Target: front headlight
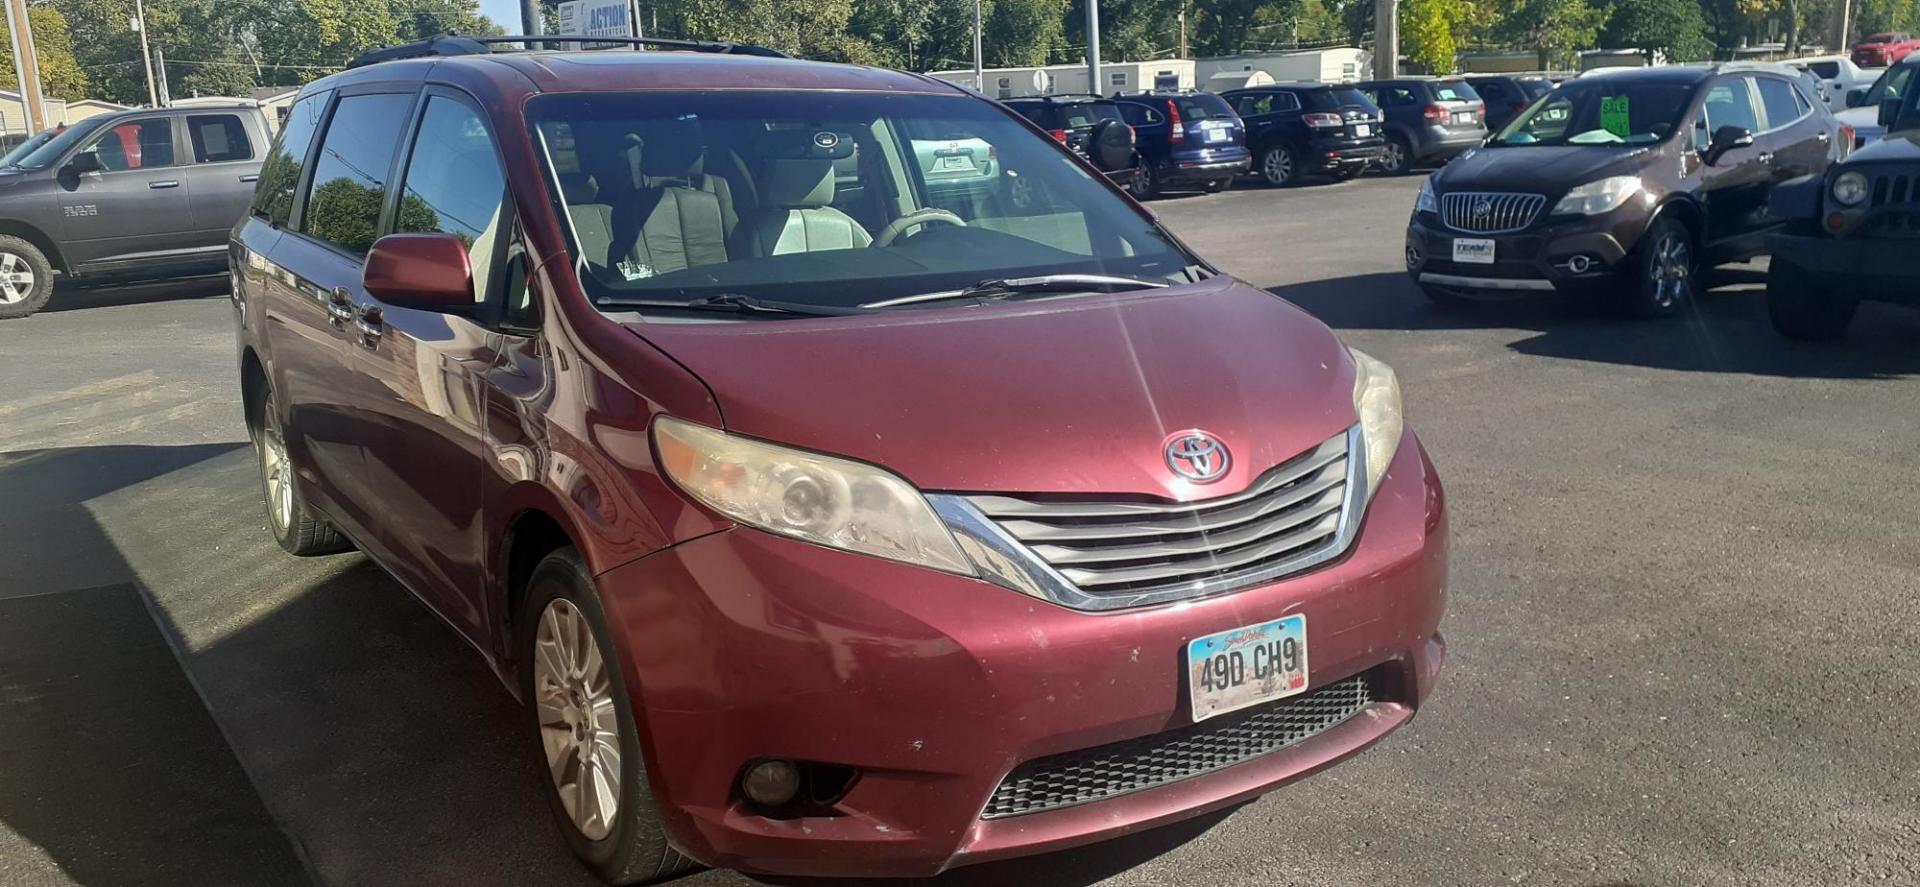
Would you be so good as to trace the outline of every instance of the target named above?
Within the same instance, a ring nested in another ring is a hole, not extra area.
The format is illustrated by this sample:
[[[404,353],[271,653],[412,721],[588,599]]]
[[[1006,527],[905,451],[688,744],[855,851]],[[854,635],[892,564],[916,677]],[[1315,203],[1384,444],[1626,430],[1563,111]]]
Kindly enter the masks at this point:
[[[1859,171],[1848,171],[1835,178],[1831,190],[1832,196],[1835,202],[1846,207],[1855,207],[1867,198],[1869,187],[1867,177]]]
[[[1353,399],[1362,434],[1367,482],[1364,501],[1370,501],[1394,456],[1403,433],[1403,418],[1400,389],[1395,372],[1386,364],[1357,349],[1349,348],[1355,367]]]
[[[1613,176],[1576,187],[1567,193],[1555,207],[1554,214],[1595,215],[1613,210],[1641,191],[1641,182],[1638,176]]]
[[[662,468],[670,479],[698,501],[741,524],[821,545],[972,576],[974,570],[941,520],[918,490],[898,477],[873,466],[756,441],[673,418],[661,417],[654,424],[654,437]]]
[[[1437,203],[1430,179],[1423,181],[1417,196],[1415,210],[1416,214],[1424,212],[1437,214]]]

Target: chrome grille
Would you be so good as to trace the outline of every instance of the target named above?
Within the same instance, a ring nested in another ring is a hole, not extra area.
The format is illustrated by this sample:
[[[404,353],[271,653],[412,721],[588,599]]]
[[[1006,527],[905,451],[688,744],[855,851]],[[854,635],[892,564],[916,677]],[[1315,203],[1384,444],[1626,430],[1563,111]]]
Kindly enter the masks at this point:
[[[1295,697],[1153,735],[1029,761],[1013,770],[996,789],[982,814],[982,819],[996,819],[1074,806],[1199,776],[1287,748],[1348,720],[1374,702],[1377,696],[1364,673]]]
[[[1071,585],[1092,596],[1125,596],[1140,601],[1179,588],[1194,594],[1234,587],[1238,581],[1263,581],[1305,567],[1344,542],[1341,534],[1349,505],[1350,433],[1345,432],[1266,472],[1242,492],[1194,502],[1100,500],[976,495],[966,500]]]
[[[1545,206],[1546,197],[1536,194],[1489,192],[1455,192],[1440,195],[1441,216],[1447,225],[1457,230],[1478,233],[1502,233],[1522,230],[1531,224]]]

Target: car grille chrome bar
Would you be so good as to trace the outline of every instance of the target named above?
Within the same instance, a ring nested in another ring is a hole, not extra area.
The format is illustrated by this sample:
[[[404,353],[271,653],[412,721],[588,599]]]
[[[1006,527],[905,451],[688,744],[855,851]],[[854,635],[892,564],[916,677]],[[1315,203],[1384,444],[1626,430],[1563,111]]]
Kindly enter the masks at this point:
[[[1032,760],[1012,770],[995,790],[980,818],[989,820],[1030,814],[1088,803],[1196,777],[1288,748],[1345,722],[1379,700],[1367,674],[1360,674],[1295,697],[1148,736]]]
[[[1506,233],[1522,230],[1531,225],[1545,206],[1546,196],[1536,194],[1493,192],[1453,192],[1440,195],[1441,216],[1446,225],[1459,231],[1477,233]]]
[[[1364,451],[1355,427],[1265,472],[1243,491],[1192,502],[999,495],[937,495],[929,497],[984,576],[998,583],[1075,608],[1101,610],[1144,605],[1226,591],[1276,579],[1308,568],[1340,554],[1350,541],[1361,505]]]

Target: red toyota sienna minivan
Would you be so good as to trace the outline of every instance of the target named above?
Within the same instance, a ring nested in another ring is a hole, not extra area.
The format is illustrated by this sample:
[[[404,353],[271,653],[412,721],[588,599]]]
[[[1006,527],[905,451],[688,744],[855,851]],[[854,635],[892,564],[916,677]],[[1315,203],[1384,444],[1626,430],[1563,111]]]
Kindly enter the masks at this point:
[[[361,549],[468,640],[526,703],[526,738],[568,842],[589,867],[612,882],[648,881],[699,864],[801,876],[907,876],[1109,838],[1236,804],[1354,754],[1410,719],[1435,687],[1448,572],[1442,484],[1403,417],[1395,374],[1283,299],[1219,273],[1074,154],[996,103],[917,74],[792,60],[738,44],[657,44],[654,51],[502,51],[499,43],[443,38],[375,53],[301,90],[232,245],[241,384],[274,534],[295,555]]]

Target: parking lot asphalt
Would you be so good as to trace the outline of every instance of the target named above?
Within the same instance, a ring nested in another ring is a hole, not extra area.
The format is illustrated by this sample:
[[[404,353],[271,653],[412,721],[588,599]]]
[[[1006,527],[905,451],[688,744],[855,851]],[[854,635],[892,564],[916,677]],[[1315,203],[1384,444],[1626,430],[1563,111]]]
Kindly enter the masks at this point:
[[[1444,310],[1428,304],[1401,272],[1400,239],[1417,178],[1170,198],[1151,205],[1176,233],[1228,270],[1294,301],[1400,372],[1408,414],[1449,487],[1453,534],[1448,666],[1435,699],[1409,726],[1351,762],[1227,813],[1062,854],[955,870],[934,885],[1701,885],[1920,884],[1920,741],[1911,707],[1920,694],[1920,561],[1912,480],[1920,463],[1920,314],[1867,305],[1846,342],[1821,347],[1783,342],[1767,327],[1755,265],[1718,274],[1724,285],[1672,322],[1627,321],[1592,305],[1544,299]],[[34,600],[78,609],[79,632],[0,632],[10,645],[45,647],[43,668],[9,667],[0,682],[0,884],[267,884],[286,879],[295,859],[322,885],[588,885],[549,822],[514,707],[474,654],[362,556],[292,560],[269,539],[239,413],[229,309],[220,280],[56,296],[54,311],[0,325],[0,618],[65,625]],[[89,706],[46,702],[62,693],[149,714],[83,730]],[[702,872],[688,887],[755,884],[736,873]],[[72,791],[43,770],[98,767]],[[147,846],[170,848],[162,866],[146,862]],[[201,789],[182,819],[182,785]]]

